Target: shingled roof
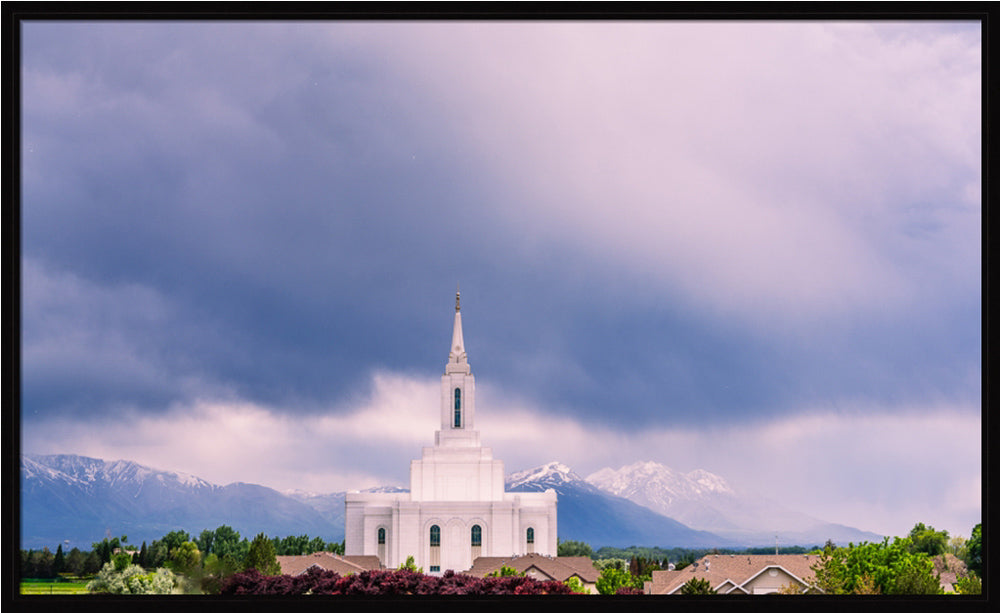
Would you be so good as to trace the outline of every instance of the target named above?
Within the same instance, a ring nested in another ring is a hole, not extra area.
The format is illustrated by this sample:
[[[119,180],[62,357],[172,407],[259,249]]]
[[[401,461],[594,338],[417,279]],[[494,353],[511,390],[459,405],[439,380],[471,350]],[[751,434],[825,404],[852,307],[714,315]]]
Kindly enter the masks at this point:
[[[533,553],[519,556],[495,557],[480,557],[476,559],[472,567],[464,573],[481,577],[496,571],[505,566],[541,580],[550,580],[565,581],[572,576],[577,576],[584,583],[595,583],[599,577],[599,572],[593,565],[593,561],[587,556],[566,556],[552,557]]]
[[[935,571],[939,576],[939,580],[942,590],[946,592],[955,592],[954,586],[960,577],[964,577],[969,574],[966,563],[953,554],[947,553],[936,556],[932,559]]]
[[[680,593],[681,585],[694,578],[708,580],[711,587],[719,593],[752,593],[751,585],[763,572],[773,570],[788,576],[788,583],[794,582],[800,585],[807,585],[813,580],[815,573],[811,567],[819,561],[820,556],[799,554],[763,555],[737,555],[720,554],[705,556],[681,570],[652,572],[652,581],[646,583],[646,593],[657,594],[669,594]]]
[[[377,556],[367,555],[340,556],[329,552],[323,551],[305,555],[276,556],[281,569],[281,573],[295,576],[303,573],[312,566],[317,566],[326,570],[331,570],[341,575],[353,574],[368,570],[376,570],[382,567]]]

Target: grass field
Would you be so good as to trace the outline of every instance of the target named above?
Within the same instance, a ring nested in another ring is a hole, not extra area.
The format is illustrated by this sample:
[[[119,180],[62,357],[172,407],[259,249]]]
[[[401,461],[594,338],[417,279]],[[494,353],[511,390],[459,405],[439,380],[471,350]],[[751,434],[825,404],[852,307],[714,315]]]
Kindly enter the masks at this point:
[[[22,581],[20,585],[20,593],[26,595],[62,595],[87,594],[86,586],[86,582],[54,582],[56,581],[48,582],[34,581],[28,582]]]

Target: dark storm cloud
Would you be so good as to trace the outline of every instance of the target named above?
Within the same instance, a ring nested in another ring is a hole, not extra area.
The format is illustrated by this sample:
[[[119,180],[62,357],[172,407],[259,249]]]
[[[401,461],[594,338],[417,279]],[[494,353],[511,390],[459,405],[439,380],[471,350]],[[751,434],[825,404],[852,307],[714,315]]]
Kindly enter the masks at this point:
[[[161,351],[211,380],[262,401],[311,407],[337,397],[366,378],[372,364],[406,367],[413,348],[447,344],[422,332],[431,314],[425,296],[435,291],[446,317],[449,291],[461,268],[475,262],[475,233],[460,227],[463,167],[430,140],[435,134],[413,134],[406,114],[425,112],[416,93],[401,91],[367,60],[325,57],[309,50],[310,41],[287,40],[271,54],[251,32],[147,24],[123,30],[117,24],[103,27],[69,26],[27,31],[25,73],[38,76],[26,86],[26,101],[41,100],[42,111],[26,103],[24,253],[56,271],[69,270],[96,285],[134,283],[156,288],[178,313],[168,325],[184,325],[188,334],[160,333]],[[25,403],[44,411],[47,396],[27,385]],[[92,45],[99,51],[84,59],[72,50]],[[61,101],[46,99],[60,92],[52,82],[69,83]],[[164,405],[160,389],[149,397],[151,408]],[[166,377],[183,373],[161,362]]]
[[[634,429],[670,417],[675,423],[746,419],[862,397],[893,402],[932,395],[977,399],[978,345],[978,296],[853,318],[821,316],[756,328],[722,310],[704,309],[661,272],[680,267],[673,251],[637,266],[647,245],[686,245],[677,235],[658,236],[665,209],[638,210],[635,222],[570,190],[588,178],[557,167],[577,151],[531,133],[531,123],[498,123],[496,132],[518,132],[539,151],[501,151],[511,141],[498,137],[496,151],[474,151],[478,107],[461,108],[464,92],[506,78],[497,66],[470,53],[469,65],[483,69],[479,81],[457,79],[450,90],[438,87],[449,67],[426,61],[421,69],[400,60],[414,40],[363,36],[347,24],[45,24],[25,26],[23,249],[27,280],[52,283],[53,289],[25,307],[25,417],[126,406],[156,411],[193,398],[231,395],[291,412],[328,410],[368,388],[373,368],[436,377],[446,357],[454,286],[461,281],[466,305],[466,340],[476,373],[497,386],[537,399],[544,409]],[[722,234],[734,249],[719,268],[740,260],[741,237],[760,219],[735,209],[708,212],[714,223],[666,218],[671,227],[686,227],[694,249]],[[821,280],[850,276],[850,251],[836,233],[808,220],[785,231],[763,230],[766,248],[805,227],[811,235],[797,240],[828,245],[846,261],[815,272],[816,286],[834,293]],[[558,191],[532,199],[502,160],[511,155],[528,167],[550,152],[556,158],[532,180]],[[906,231],[926,237],[950,226],[927,207],[904,218]],[[726,282],[707,277],[696,285],[724,295],[718,303],[741,307],[744,297],[725,298]],[[738,279],[763,296],[781,271]],[[808,295],[803,313],[815,302],[807,273],[786,291]],[[157,318],[127,288],[141,288],[159,307]],[[51,326],[44,307],[59,305],[60,327]],[[913,253],[885,245],[900,262]],[[59,283],[76,284],[77,294],[59,293]],[[849,285],[847,301],[868,290]],[[507,109],[506,99],[496,99],[490,109]]]

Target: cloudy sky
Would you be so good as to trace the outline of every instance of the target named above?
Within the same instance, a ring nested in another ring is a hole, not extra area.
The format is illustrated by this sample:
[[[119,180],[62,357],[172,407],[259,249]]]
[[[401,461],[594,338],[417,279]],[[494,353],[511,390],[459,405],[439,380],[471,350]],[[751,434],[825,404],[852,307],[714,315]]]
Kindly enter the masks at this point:
[[[408,482],[408,468],[438,428],[438,386],[449,348],[456,285],[461,284],[465,343],[477,382],[477,427],[510,473],[558,459],[581,474],[649,459],[682,471],[702,468],[813,516],[885,534],[904,535],[918,520],[966,537],[981,516],[981,32],[979,22],[74,22],[24,22],[22,57],[22,451],[127,459],[224,483],[241,481],[326,492]]]

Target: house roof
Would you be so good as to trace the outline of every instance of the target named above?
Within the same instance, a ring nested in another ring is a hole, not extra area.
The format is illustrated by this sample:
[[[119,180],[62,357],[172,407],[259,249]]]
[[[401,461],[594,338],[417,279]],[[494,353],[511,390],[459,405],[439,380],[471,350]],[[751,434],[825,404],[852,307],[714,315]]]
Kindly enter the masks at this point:
[[[942,589],[949,592],[954,591],[954,585],[958,580],[959,577],[964,577],[968,575],[968,570],[964,561],[952,554],[948,553],[936,556],[932,558],[935,572],[939,575],[939,579]]]
[[[726,585],[736,590],[740,590],[764,571],[774,568],[778,568],[804,584],[810,583],[816,574],[811,567],[819,561],[820,556],[799,554],[761,555],[738,555],[719,554],[704,556],[692,564],[680,570],[668,571],[652,571],[651,594],[669,594],[677,592],[684,583],[695,578],[708,580],[713,589]]]
[[[506,566],[527,574],[533,568],[538,572],[554,580],[565,581],[575,574],[583,583],[595,583],[599,576],[599,571],[593,566],[593,562],[588,556],[568,556],[552,557],[534,553],[518,556],[496,557],[480,557],[476,559],[472,567],[464,573],[481,577],[497,571],[502,567]]]
[[[381,568],[381,564],[377,556],[341,556],[324,551],[305,555],[276,556],[281,569],[281,573],[294,576],[301,574],[311,567],[316,566],[326,570],[331,570],[342,575],[358,573],[367,570],[375,570]]]

